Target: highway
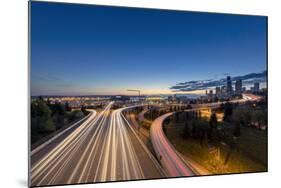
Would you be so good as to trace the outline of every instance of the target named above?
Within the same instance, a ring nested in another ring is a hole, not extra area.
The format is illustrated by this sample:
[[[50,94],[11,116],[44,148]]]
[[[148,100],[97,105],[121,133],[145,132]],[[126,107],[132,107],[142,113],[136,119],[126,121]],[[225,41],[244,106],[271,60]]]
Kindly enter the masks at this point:
[[[194,171],[189,167],[185,164],[184,160],[178,155],[175,149],[171,144],[165,135],[163,131],[162,124],[165,119],[173,114],[173,112],[171,112],[163,115],[159,117],[155,120],[153,122],[150,129],[150,135],[152,144],[158,159],[168,175],[168,176],[173,177],[189,176],[193,176],[196,175]]]
[[[201,169],[199,167],[192,165],[183,160],[183,159],[180,155],[172,145],[167,138],[163,130],[163,124],[164,120],[176,112],[171,112],[163,115],[155,119],[152,124],[150,130],[150,136],[152,144],[158,159],[165,170],[168,176],[175,177],[186,176],[190,176],[201,175],[197,169]],[[190,111],[202,109],[207,108],[217,108],[224,102],[213,102],[215,103],[196,104],[192,105],[192,109],[184,110],[186,111]],[[262,98],[254,95],[247,95],[243,95],[243,99],[239,99],[230,101],[232,103],[237,103],[242,104],[248,101],[258,101]]]
[[[141,179],[160,178],[165,176],[165,174],[157,162],[138,137],[121,112],[126,108],[115,110],[111,109],[113,102],[110,102],[103,110],[96,115],[94,113],[76,129],[58,144],[43,155],[38,156],[36,160],[31,158],[31,186],[57,185],[66,184],[85,183],[126,180]]]
[[[50,138],[44,142],[39,145],[34,147],[31,152],[30,155],[31,155],[33,160],[32,163],[33,163],[40,158],[40,156],[44,155],[47,151],[48,152],[55,147],[64,139],[70,134],[74,131],[74,129],[78,128],[84,121],[90,117],[91,117],[92,120],[96,115],[98,113],[94,110],[89,110],[89,109],[86,111],[90,112],[89,114],[80,120],[73,124],[63,130],[60,131]]]
[[[182,158],[169,141],[164,134],[162,126],[165,119],[173,114],[173,112],[165,114],[157,118],[152,124],[150,130],[150,137],[157,160],[151,153],[122,113],[128,109],[136,107],[134,106],[113,110],[112,107],[114,102],[110,102],[101,112],[91,111],[90,115],[82,121],[64,130],[45,143],[39,146],[31,151],[31,186],[60,185],[65,184],[88,183],[111,181],[117,181],[143,179],[149,179],[167,177],[194,176],[199,174],[196,168],[185,161]],[[213,108],[218,107],[221,103],[213,103],[194,105],[192,110],[206,107]],[[243,103],[249,100],[259,100],[252,96],[248,96],[243,99],[232,101],[233,102]]]

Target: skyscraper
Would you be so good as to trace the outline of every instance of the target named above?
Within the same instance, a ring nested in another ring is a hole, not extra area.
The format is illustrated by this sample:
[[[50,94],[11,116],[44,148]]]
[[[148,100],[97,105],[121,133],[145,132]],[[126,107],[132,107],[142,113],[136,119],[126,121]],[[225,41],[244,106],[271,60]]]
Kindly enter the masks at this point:
[[[225,95],[227,92],[226,86],[222,86],[221,89],[221,94]]]
[[[253,91],[254,93],[258,93],[259,92],[259,88],[260,86],[259,82],[255,82],[257,83],[254,83]]]
[[[242,80],[240,79],[236,81],[235,86],[235,92],[238,96],[239,95],[242,93]]]
[[[216,96],[219,96],[221,93],[221,88],[220,87],[216,87]]]
[[[212,97],[213,97],[213,90],[209,90],[209,96]]]
[[[231,77],[229,76],[227,76],[227,94],[230,95],[232,94],[232,84]]]

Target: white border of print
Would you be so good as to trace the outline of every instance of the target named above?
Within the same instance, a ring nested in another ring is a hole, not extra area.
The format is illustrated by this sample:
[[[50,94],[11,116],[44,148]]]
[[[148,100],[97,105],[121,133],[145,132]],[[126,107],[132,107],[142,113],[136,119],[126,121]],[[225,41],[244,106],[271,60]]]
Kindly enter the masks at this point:
[[[269,78],[269,172],[265,173],[213,176],[194,178],[167,179],[159,180],[95,184],[94,186],[98,188],[108,188],[113,186],[116,188],[131,188],[133,185],[135,188],[152,187],[206,187],[211,188],[226,187],[230,188],[245,187],[252,187],[259,188],[270,187],[270,184],[275,185],[279,185],[280,169],[280,153],[281,149],[279,148],[281,128],[279,124],[280,94],[280,72],[281,68],[280,51],[280,38],[281,28],[280,21],[281,15],[279,10],[278,1],[272,0],[257,0],[253,1],[237,0],[188,0],[184,1],[180,0],[106,0],[67,0],[62,2],[97,4],[136,7],[199,11],[242,14],[264,15],[269,16],[269,31],[268,36]],[[28,168],[27,164],[28,142],[27,144],[28,104],[28,69],[27,65],[28,49],[28,4],[26,0],[1,1],[0,12],[0,21],[1,25],[0,34],[0,44],[1,48],[0,59],[0,79],[1,129],[0,141],[1,147],[0,162],[1,166],[0,171],[1,180],[0,187],[27,187],[27,182]],[[76,185],[67,187],[90,187],[94,185]]]

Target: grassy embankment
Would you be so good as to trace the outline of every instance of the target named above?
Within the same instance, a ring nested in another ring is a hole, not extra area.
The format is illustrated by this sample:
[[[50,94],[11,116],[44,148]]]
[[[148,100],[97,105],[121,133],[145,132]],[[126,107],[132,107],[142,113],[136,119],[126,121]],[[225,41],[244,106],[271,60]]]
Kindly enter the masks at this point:
[[[182,134],[184,129],[184,122],[177,122],[171,121],[166,127],[166,134],[168,138],[177,150],[185,156],[193,160],[204,167],[212,174],[239,173],[246,172],[250,172],[267,171],[267,132],[255,129],[256,128],[241,126],[241,136],[236,139],[237,146],[235,150],[231,150],[228,146],[224,144],[220,144],[219,149],[214,150],[210,149],[209,144],[202,144],[198,139],[190,138],[183,138]],[[229,160],[228,159],[226,163],[226,158],[229,153],[231,153]],[[233,129],[227,129],[230,131]]]

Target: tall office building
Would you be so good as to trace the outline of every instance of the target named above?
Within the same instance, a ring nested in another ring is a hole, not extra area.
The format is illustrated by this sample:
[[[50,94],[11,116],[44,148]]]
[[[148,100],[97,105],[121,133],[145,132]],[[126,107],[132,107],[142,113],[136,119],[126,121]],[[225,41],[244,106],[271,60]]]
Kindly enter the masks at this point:
[[[216,96],[219,96],[221,93],[221,88],[220,87],[216,87]]]
[[[255,82],[257,83],[254,83],[253,91],[254,93],[258,93],[259,92],[259,88],[260,86],[259,82]]]
[[[235,93],[238,95],[242,94],[242,80],[240,79],[236,81],[235,86]]]
[[[230,95],[232,94],[232,84],[231,77],[229,76],[227,76],[227,94]]]
[[[227,92],[226,86],[222,86],[221,89],[221,94],[224,94],[224,96]]]

